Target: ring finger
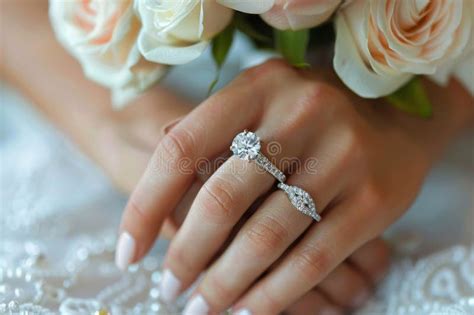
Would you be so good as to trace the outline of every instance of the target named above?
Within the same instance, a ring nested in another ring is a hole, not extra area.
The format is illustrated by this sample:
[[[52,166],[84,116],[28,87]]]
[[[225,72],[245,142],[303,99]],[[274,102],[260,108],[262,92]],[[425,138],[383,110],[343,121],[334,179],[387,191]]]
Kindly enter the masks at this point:
[[[268,191],[274,182],[273,177],[258,166],[256,162],[244,161],[234,155],[212,175],[200,190],[194,202],[184,223],[171,243],[166,256],[164,266],[165,270],[161,288],[161,296],[164,301],[170,302],[176,298],[179,293],[194,281],[216,254],[229,236],[232,230],[241,217],[254,202],[260,196]],[[282,154],[291,156],[297,145],[293,144]],[[248,189],[250,184],[254,189]],[[264,133],[263,129],[259,132]]]

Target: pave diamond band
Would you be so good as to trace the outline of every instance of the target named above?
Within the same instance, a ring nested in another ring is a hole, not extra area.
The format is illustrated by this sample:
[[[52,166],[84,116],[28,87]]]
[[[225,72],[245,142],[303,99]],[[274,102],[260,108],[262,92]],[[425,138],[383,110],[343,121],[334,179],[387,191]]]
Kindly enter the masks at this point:
[[[244,160],[251,161],[255,161],[258,166],[262,168],[276,178],[280,182],[285,182],[286,178],[285,174],[281,171],[266,157],[260,152],[261,146],[260,138],[254,133],[249,131],[245,131],[238,134],[234,139],[230,148],[234,155]]]
[[[311,196],[305,191],[299,187],[287,185],[283,183],[279,183],[278,187],[286,193],[290,201],[295,208],[302,213],[311,217],[318,222],[321,221],[321,216],[317,212],[315,204]]]
[[[281,171],[266,157],[263,154],[259,153],[255,161],[256,161],[257,165],[258,165],[272,175],[280,182],[285,182],[286,178],[285,174]]]

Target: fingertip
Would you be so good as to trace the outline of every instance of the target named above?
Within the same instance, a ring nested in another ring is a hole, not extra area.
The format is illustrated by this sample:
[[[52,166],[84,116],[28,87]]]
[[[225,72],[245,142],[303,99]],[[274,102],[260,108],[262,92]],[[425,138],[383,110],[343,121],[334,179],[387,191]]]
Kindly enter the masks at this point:
[[[116,265],[120,270],[125,271],[133,260],[136,253],[136,242],[132,235],[126,231],[122,232],[118,240],[116,248],[115,261]]]
[[[174,274],[171,270],[165,269],[163,273],[163,277],[160,286],[160,297],[163,302],[167,303],[171,303],[175,301],[178,296],[181,289],[181,282]]]

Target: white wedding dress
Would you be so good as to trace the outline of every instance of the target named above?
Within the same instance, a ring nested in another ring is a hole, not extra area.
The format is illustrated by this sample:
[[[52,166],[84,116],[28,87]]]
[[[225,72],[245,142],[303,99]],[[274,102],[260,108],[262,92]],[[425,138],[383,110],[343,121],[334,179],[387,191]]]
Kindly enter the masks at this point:
[[[113,189],[103,174],[66,139],[50,125],[17,93],[3,85],[1,89],[0,164],[1,183],[0,236],[0,314],[166,314],[179,314],[183,303],[183,298],[173,307],[160,305],[157,284],[160,280],[159,266],[166,244],[160,240],[150,256],[138,265],[132,266],[127,273],[121,274],[116,268],[113,261],[116,230],[125,198]],[[420,196],[409,212],[386,233],[386,238],[393,244],[395,255],[390,274],[378,289],[374,298],[356,314],[388,315],[403,314],[421,315],[474,314],[474,238],[473,234],[474,186],[473,135],[469,134],[451,148],[442,162],[432,171]],[[194,99],[203,99],[214,74],[209,55],[191,64],[174,69],[165,84]],[[225,82],[244,66],[258,62],[263,56],[249,53],[248,43],[240,41],[234,49],[223,76]],[[199,77],[191,77],[186,73],[199,73]]]

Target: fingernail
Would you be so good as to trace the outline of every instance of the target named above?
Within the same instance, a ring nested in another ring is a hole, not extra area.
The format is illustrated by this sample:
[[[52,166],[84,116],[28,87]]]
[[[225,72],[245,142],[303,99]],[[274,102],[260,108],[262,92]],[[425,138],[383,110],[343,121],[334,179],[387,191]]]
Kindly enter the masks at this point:
[[[170,303],[172,302],[178,297],[181,285],[181,283],[177,277],[168,269],[166,269],[163,273],[163,277],[161,282],[160,285],[160,296],[162,300],[166,303]]]
[[[200,295],[197,295],[191,299],[185,307],[183,315],[207,315],[209,311],[209,307],[207,303],[204,298]]]
[[[117,266],[120,270],[126,270],[128,266],[131,262],[135,254],[135,250],[136,244],[134,238],[127,232],[123,232],[120,236],[117,245],[116,249],[115,262]]]
[[[369,297],[369,293],[366,291],[362,291],[355,295],[355,296],[352,301],[353,308],[354,307],[359,307],[363,305]]]
[[[339,309],[332,307],[328,307],[323,309],[322,309],[320,313],[318,314],[323,315],[343,315],[343,314]]]
[[[251,315],[253,314],[249,311],[251,310],[246,309],[242,309],[233,314],[236,315]]]

